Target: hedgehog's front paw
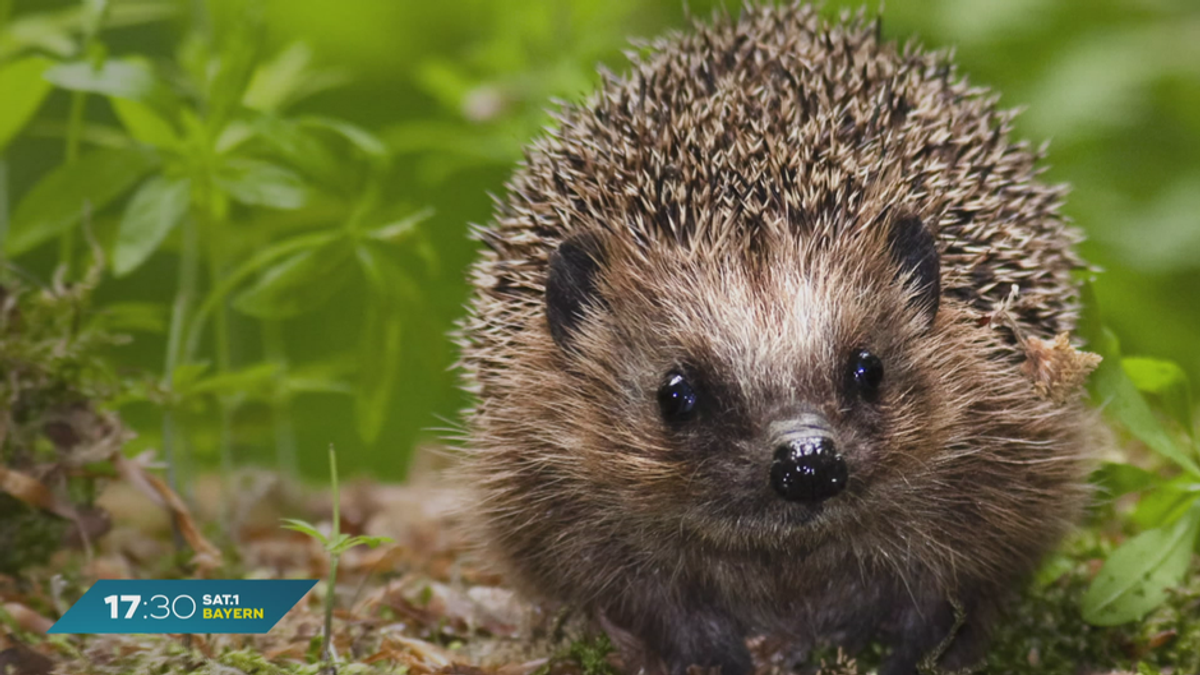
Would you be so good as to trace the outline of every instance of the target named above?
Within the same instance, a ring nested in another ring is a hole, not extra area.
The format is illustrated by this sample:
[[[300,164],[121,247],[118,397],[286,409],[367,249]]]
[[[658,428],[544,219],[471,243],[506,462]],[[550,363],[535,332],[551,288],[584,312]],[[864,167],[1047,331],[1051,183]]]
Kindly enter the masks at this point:
[[[959,599],[939,602],[936,609],[910,613],[904,631],[898,635],[891,654],[880,670],[880,675],[962,675],[978,672],[982,666],[985,644],[994,609],[990,604],[976,601],[965,604]]]
[[[748,675],[753,672],[753,665],[742,631],[731,619],[714,612],[689,608],[667,608],[659,614],[621,614],[600,612],[596,617],[617,649],[627,673],[651,675]]]
[[[646,643],[639,637],[632,632],[612,621],[604,611],[597,613],[597,622],[608,636],[615,649],[620,660],[623,672],[629,675],[668,675],[666,667],[661,658],[650,650]]]

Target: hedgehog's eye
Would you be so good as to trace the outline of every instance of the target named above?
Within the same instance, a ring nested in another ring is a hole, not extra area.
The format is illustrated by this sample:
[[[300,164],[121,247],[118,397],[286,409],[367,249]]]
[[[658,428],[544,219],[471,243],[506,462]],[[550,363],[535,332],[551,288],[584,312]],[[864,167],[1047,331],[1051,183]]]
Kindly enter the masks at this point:
[[[664,419],[669,422],[681,422],[690,419],[695,410],[697,402],[696,392],[683,375],[677,372],[670,372],[658,392],[658,402]]]
[[[884,369],[881,359],[869,351],[861,348],[853,354],[850,360],[850,378],[854,387],[862,398],[873,403],[877,398],[884,375]]]

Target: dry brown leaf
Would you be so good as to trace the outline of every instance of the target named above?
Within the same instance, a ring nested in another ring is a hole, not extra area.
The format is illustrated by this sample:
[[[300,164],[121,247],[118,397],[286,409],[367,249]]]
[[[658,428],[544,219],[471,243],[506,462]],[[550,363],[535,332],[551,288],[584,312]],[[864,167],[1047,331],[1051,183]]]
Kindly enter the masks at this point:
[[[455,662],[437,671],[437,675],[490,675],[489,671],[477,666]]]
[[[398,647],[417,658],[427,667],[434,669],[444,668],[453,664],[453,654],[440,647],[428,642],[396,633],[389,633],[385,638],[389,643],[394,643],[393,647]]]
[[[0,488],[20,500],[30,505],[50,512],[65,518],[74,520],[76,511],[68,501],[61,499],[47,486],[37,479],[16,471],[0,466]]]
[[[540,658],[534,660],[518,663],[506,664],[499,666],[496,670],[496,675],[530,675],[549,663],[549,658]]]
[[[1071,345],[1067,333],[1059,333],[1052,342],[1036,337],[1029,337],[1024,342],[1027,359],[1022,365],[1022,372],[1032,380],[1036,391],[1043,397],[1058,403],[1064,403],[1082,387],[1088,376],[1101,363],[1102,357],[1096,354],[1079,350]]]
[[[99,523],[83,521],[75,507],[69,500],[58,495],[42,482],[28,475],[0,466],[0,489],[28,504],[59,516],[72,522],[75,526],[74,534],[78,537],[89,557],[92,553],[90,533],[103,533],[108,527],[98,527]]]
[[[187,506],[171,488],[159,477],[149,472],[139,463],[125,457],[120,453],[114,453],[112,460],[119,475],[129,483],[142,491],[147,496],[172,514],[182,536],[195,553],[192,562],[202,572],[211,571],[220,566],[222,559],[221,552],[201,534]]]
[[[32,633],[45,634],[54,622],[21,603],[15,602],[7,602],[3,604],[4,609],[14,620],[21,629]]]

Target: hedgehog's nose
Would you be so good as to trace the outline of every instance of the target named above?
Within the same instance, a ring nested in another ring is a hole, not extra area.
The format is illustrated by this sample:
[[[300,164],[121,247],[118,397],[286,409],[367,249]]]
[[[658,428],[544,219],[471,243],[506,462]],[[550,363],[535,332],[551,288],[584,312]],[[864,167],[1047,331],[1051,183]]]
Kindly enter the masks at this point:
[[[807,503],[816,503],[837,495],[845,488],[848,478],[847,466],[837,451],[834,439],[825,433],[816,433],[809,435],[793,435],[785,438],[776,448],[770,472],[770,481],[773,489],[783,498],[789,501]]]

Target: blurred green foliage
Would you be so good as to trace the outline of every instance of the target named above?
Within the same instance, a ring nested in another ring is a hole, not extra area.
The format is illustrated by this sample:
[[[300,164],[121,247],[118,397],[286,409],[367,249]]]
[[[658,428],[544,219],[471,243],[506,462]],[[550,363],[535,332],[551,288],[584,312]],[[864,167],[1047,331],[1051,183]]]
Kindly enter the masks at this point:
[[[463,0],[447,3],[378,0],[0,0],[0,219],[19,268],[45,280],[60,261],[86,253],[63,235],[87,216],[92,235],[109,254],[111,273],[96,297],[136,338],[113,354],[124,367],[158,374],[167,384],[175,428],[201,462],[298,462],[302,471],[320,477],[330,441],[339,446],[343,469],[400,478],[414,449],[453,428],[466,401],[457,389],[450,332],[468,293],[463,271],[475,254],[467,224],[485,222],[525,143],[546,124],[552,99],[578,100],[594,86],[598,62],[621,73],[629,37],[648,38],[687,24],[682,0]],[[1082,253],[1103,270],[1094,287],[1124,354],[1170,358],[1200,382],[1200,95],[1200,5],[1190,0],[915,0],[887,4],[884,35],[955,50],[962,72],[1002,93],[1001,104],[1028,108],[1016,121],[1019,134],[1036,142],[1051,140],[1047,180],[1074,185],[1066,210],[1087,234]],[[163,445],[160,401],[130,399],[121,412],[141,434],[133,448]],[[1154,365],[1127,359],[1128,375],[1146,392],[1186,382]],[[171,316],[182,281],[194,285],[184,327],[173,331]],[[690,0],[687,12],[707,18],[715,2]],[[88,213],[61,195],[87,193]],[[826,13],[859,3],[828,2]],[[1163,401],[1189,400],[1167,391]]]

